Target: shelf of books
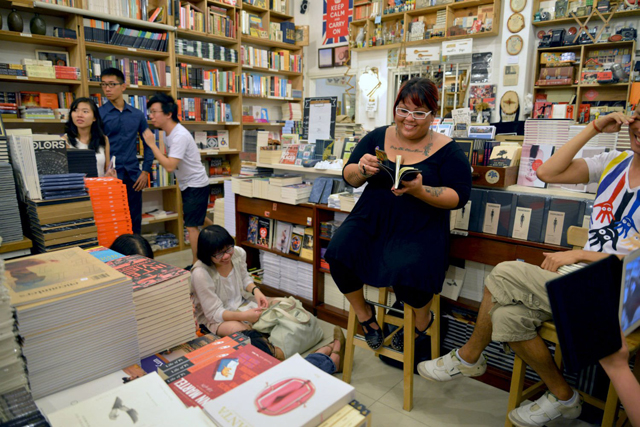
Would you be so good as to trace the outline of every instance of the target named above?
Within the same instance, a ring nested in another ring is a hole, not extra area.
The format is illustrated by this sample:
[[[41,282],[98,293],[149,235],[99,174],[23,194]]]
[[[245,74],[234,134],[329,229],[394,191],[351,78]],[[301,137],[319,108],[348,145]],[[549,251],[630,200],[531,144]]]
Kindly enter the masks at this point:
[[[597,6],[601,16],[606,19],[614,19],[610,22],[613,24],[619,19],[627,19],[640,16],[640,9],[622,2],[621,3],[599,4],[593,5],[590,3],[570,1],[557,3],[555,0],[533,0],[531,21],[533,26],[543,27],[565,25],[573,25],[577,23],[575,17],[584,21],[591,13],[591,8]],[[600,19],[594,16],[592,23],[603,23]]]
[[[589,123],[602,113],[617,111],[627,111],[630,106],[628,104],[632,83],[629,77],[632,72],[632,65],[635,61],[635,41],[619,41],[575,46],[539,48],[536,55],[536,68],[534,86],[534,110],[531,118],[572,119],[581,124]]]
[[[356,51],[364,51],[396,48],[404,45],[421,45],[465,38],[490,37],[499,35],[501,10],[501,0],[471,0],[456,2],[442,2],[436,1],[436,5],[401,11],[384,10],[384,2],[375,0],[370,2],[364,2],[356,5],[354,11],[354,19],[350,24],[350,33],[354,36],[355,43],[351,48]]]
[[[0,41],[16,46],[0,63],[0,82],[4,83],[0,97],[0,112],[7,128],[32,128],[34,132],[60,134],[67,119],[68,108],[75,97],[91,97],[100,106],[106,101],[100,86],[100,72],[106,68],[115,66],[124,72],[127,85],[125,100],[146,114],[146,103],[155,92],[169,93],[179,102],[181,123],[195,136],[210,177],[212,203],[222,195],[222,183],[241,170],[240,154],[243,150],[243,116],[246,107],[252,109],[258,106],[268,111],[269,122],[258,125],[280,133],[283,125],[279,120],[292,120],[289,110],[281,107],[302,100],[302,47],[295,44],[291,1],[253,1],[249,4],[234,0],[207,0],[184,2],[161,0],[143,0],[134,8],[122,8],[120,0],[90,1],[66,0],[53,3],[35,1],[32,8],[0,0],[0,11],[5,16],[15,7],[25,23],[23,31],[0,30]],[[143,233],[161,235],[171,232],[178,246],[163,251],[184,249],[180,191],[175,185],[145,189],[143,213],[149,212],[148,201],[157,199],[155,209],[178,213],[178,220],[146,219]],[[44,34],[31,34],[27,24],[36,12],[46,22]],[[260,83],[266,83],[267,91],[252,90]],[[260,20],[249,22],[251,15],[259,16]],[[251,122],[246,127],[256,129]]]

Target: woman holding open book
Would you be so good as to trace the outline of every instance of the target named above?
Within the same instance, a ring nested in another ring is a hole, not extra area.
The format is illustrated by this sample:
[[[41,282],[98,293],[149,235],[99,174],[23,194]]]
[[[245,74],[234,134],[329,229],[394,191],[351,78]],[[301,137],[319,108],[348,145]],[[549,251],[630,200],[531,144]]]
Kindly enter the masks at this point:
[[[116,177],[115,169],[111,168],[108,161],[110,153],[108,139],[103,131],[101,118],[96,104],[89,98],[78,98],[71,104],[70,111],[70,116],[65,126],[65,133],[64,137],[70,147],[81,149],[90,149],[94,151],[96,156],[97,169],[98,177],[109,176]]]
[[[469,198],[471,187],[471,169],[467,158],[459,146],[448,137],[431,130],[431,125],[438,106],[438,91],[433,82],[424,78],[413,78],[401,86],[394,105],[394,125],[377,128],[362,139],[357,145],[343,170],[343,179],[354,188],[368,184],[355,208],[334,235],[324,258],[329,262],[333,279],[349,301],[364,331],[367,343],[373,349],[380,348],[384,339],[383,332],[377,322],[373,307],[364,301],[363,284],[377,287],[393,287],[397,298],[416,309],[416,333],[424,334],[433,320],[430,308],[433,295],[441,291],[448,263],[449,243],[449,211],[464,206]],[[397,332],[392,341],[392,348],[403,350],[404,335]]]

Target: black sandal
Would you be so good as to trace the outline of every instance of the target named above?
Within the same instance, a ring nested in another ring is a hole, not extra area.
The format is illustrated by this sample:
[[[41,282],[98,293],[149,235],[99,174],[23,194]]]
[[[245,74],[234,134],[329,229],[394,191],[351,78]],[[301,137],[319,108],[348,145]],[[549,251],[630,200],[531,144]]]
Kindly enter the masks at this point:
[[[404,328],[401,328],[392,338],[391,344],[391,348],[402,353],[404,349]],[[427,327],[422,331],[418,330],[416,326],[415,331],[418,335],[418,339],[421,335],[427,337],[426,332],[431,326],[435,318],[435,315],[433,311],[430,311],[432,318],[429,323]]]
[[[359,322],[363,329],[366,342],[371,349],[376,350],[382,346],[384,339],[383,331],[379,324],[377,323],[375,309],[372,304],[368,304],[371,308],[372,313],[372,317],[366,321],[362,322]],[[374,324],[378,326],[378,330],[374,330],[370,325]]]

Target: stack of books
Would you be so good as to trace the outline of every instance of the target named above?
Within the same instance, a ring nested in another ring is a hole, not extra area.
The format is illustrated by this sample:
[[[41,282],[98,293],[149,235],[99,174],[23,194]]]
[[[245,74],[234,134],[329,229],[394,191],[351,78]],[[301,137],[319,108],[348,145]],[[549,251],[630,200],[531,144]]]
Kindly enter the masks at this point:
[[[313,185],[310,183],[302,183],[293,185],[285,186],[281,188],[281,194],[280,201],[286,203],[295,205],[308,202],[311,191]]]
[[[281,262],[284,258],[273,253],[262,251],[260,251],[259,260],[260,258],[260,264],[264,270],[263,279],[263,283],[273,288],[279,289],[281,280]]]
[[[126,187],[118,178],[89,178],[85,179],[85,183],[88,189],[94,211],[96,213],[95,218],[98,234],[98,240],[101,246],[109,247],[117,237],[123,234],[130,234],[132,229],[132,225],[128,203]]]
[[[41,199],[40,187],[39,182],[34,149],[33,145],[33,141],[30,135],[11,135],[9,142],[10,155],[12,164],[18,177],[18,182],[21,188],[21,194],[33,200]]]
[[[218,199],[216,199],[213,210],[213,221],[214,225],[218,225],[222,227],[226,226],[225,225],[225,197]]]
[[[224,181],[224,227],[234,238],[236,234],[236,222],[235,195],[232,189],[232,184],[230,180]]]
[[[311,264],[286,258],[282,258],[280,261],[280,284],[279,289],[291,294],[310,300],[313,300],[313,267]]]
[[[0,388],[0,395],[22,387],[28,387],[27,375],[19,343],[17,337],[17,325],[15,325],[14,312],[11,303],[8,289],[5,287],[6,283],[4,267],[4,261],[0,259],[0,337],[2,337],[2,345],[0,355],[0,366],[2,366],[3,378]]]
[[[84,174],[80,173],[66,173],[68,174],[45,175],[44,174],[40,175],[40,183],[42,198],[45,200],[59,199],[73,197],[80,197],[88,195],[84,181]]]
[[[4,162],[0,162],[0,217],[2,217],[2,221],[0,221],[0,235],[3,243],[19,241],[23,239],[21,218],[18,206],[18,202],[13,174],[13,169],[9,163]]]
[[[98,236],[96,224],[94,220],[94,213],[89,196],[52,200],[30,200],[27,209],[30,219],[34,245],[39,252],[50,252],[77,246],[85,248],[97,245],[98,241]]]
[[[355,391],[354,387],[318,369],[297,354],[204,405],[204,409],[217,426],[227,426],[238,425],[234,420],[242,419],[247,425],[264,426],[281,426],[285,425],[316,426],[337,412],[355,398]],[[252,403],[247,405],[247,399]]]
[[[35,399],[103,376],[138,362],[139,356],[134,309],[130,280],[126,277],[79,248],[72,248],[61,251],[8,261],[5,265],[5,275],[12,305],[16,308],[16,317],[28,371],[31,390]],[[75,346],[71,342],[82,343],[82,352]],[[105,349],[109,349],[109,357],[105,357]]]
[[[67,157],[69,173],[78,173],[90,178],[97,178],[98,176],[96,157],[94,150],[67,148]]]
[[[9,162],[9,154],[8,143],[6,139],[2,137],[0,137],[0,162]]]
[[[133,282],[133,298],[135,305],[135,317],[137,325],[137,335],[140,348],[140,356],[144,357],[170,348],[195,338],[196,326],[194,321],[192,304],[190,298],[190,273],[185,270],[151,259],[138,255],[133,255],[112,260],[107,264],[131,278]]]
[[[561,119],[545,120],[530,119],[525,122],[525,136],[524,143],[539,144],[546,144],[561,145],[565,143],[569,140],[569,130],[573,122],[570,120]]]
[[[48,416],[50,424],[54,427],[64,427],[74,425],[104,425],[106,420],[118,425],[169,426],[169,425],[210,426],[212,422],[200,408],[186,408],[180,400],[156,373],[151,373],[140,378],[115,388],[99,395],[53,413]]]

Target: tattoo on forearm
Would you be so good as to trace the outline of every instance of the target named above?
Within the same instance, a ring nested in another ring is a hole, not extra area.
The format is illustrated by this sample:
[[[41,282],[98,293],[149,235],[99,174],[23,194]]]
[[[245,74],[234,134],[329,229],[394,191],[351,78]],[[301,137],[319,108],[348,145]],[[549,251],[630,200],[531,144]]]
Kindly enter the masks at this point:
[[[359,183],[365,179],[359,172],[355,172],[355,171],[347,174],[347,181],[351,182],[349,183],[355,182]]]
[[[425,190],[427,193],[432,195],[435,197],[439,197],[439,196],[444,193],[445,187],[436,187],[424,186]]]

